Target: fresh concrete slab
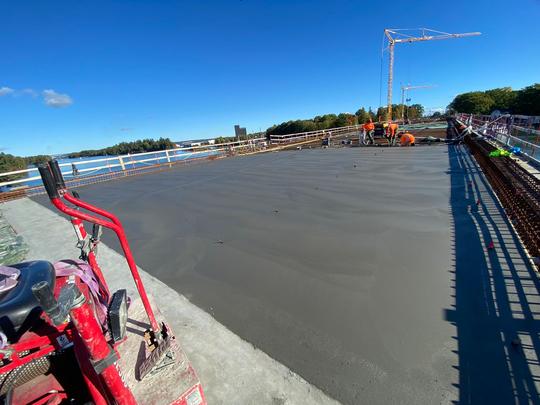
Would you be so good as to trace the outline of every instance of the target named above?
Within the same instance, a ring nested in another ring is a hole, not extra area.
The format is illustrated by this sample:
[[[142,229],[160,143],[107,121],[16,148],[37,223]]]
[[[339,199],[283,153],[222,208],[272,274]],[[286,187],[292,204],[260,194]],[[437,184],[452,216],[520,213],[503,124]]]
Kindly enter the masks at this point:
[[[210,315],[192,304],[184,297],[141,269],[142,278],[149,293],[153,295],[164,315],[169,321],[200,378],[209,404],[266,404],[270,405],[309,404],[335,404],[336,402],[293,372],[233,333],[217,321]],[[1,212],[18,234],[27,243],[29,251],[25,260],[48,260],[52,262],[65,258],[73,258],[79,256],[75,246],[75,234],[69,222],[57,214],[29,199],[23,199],[0,205]],[[129,294],[136,294],[135,286],[123,257],[102,243],[98,255],[101,266],[111,289],[128,288]]]
[[[452,304],[452,220],[449,208],[450,186],[448,148],[440,146],[409,148],[361,148],[317,149],[274,153],[228,159],[166,172],[86,187],[80,190],[85,198],[118,214],[124,223],[136,257],[143,268],[205,310],[230,329],[336,399],[346,403],[429,403],[449,401],[457,397],[457,372],[450,366],[456,362],[455,328],[442,317],[443,310]],[[113,239],[105,239],[112,248],[118,248]]]
[[[538,402],[539,304],[539,282],[520,244],[486,180],[464,147],[421,146],[414,148],[351,148],[302,150],[234,158],[86,187],[79,190],[84,197],[117,213],[125,225],[138,262],[154,276],[215,317],[220,322],[334,398],[348,404],[401,404]],[[112,248],[119,249],[113,239],[105,239]],[[194,364],[203,352],[193,353]],[[485,249],[492,239],[496,249]],[[298,403],[312,403],[309,398],[302,398]]]

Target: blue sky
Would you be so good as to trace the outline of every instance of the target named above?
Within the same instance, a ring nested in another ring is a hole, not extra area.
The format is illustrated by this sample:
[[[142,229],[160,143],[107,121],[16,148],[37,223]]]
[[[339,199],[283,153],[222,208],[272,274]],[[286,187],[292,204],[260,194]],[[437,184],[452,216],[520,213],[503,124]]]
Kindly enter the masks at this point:
[[[482,37],[401,45],[396,46],[394,103],[400,100],[399,83],[436,84],[436,88],[411,92],[412,100],[431,108],[445,107],[459,92],[505,86],[518,88],[540,81],[540,1],[528,0],[511,3],[500,1],[405,1],[300,0],[86,1],[21,1],[0,3],[0,147],[3,152],[21,155],[59,153],[107,146],[126,140],[164,136],[176,140],[233,134],[233,124],[241,124],[253,132],[288,119],[308,118],[323,113],[354,112],[361,106],[377,108],[380,100],[381,39],[384,28],[426,27],[449,32],[482,31]],[[383,83],[383,104],[386,87]]]

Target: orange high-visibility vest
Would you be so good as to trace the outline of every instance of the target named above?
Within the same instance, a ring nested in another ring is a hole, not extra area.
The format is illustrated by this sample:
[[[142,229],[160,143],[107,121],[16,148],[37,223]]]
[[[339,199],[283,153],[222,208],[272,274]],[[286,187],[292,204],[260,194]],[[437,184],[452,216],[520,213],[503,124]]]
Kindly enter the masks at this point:
[[[415,136],[409,133],[406,133],[401,136],[400,142],[402,146],[408,146],[415,143]]]

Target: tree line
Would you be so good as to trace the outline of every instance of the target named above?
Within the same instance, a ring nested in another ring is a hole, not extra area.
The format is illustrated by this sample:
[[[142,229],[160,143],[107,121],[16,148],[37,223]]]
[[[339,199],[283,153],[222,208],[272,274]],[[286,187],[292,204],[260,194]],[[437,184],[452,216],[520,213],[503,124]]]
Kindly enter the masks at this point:
[[[88,157],[115,155],[121,155],[146,152],[149,152],[175,148],[177,145],[168,138],[162,138],[162,137],[156,140],[152,139],[144,139],[131,142],[122,142],[106,148],[89,150],[85,150],[78,152],[70,153],[66,156],[69,158]]]
[[[177,145],[168,138],[160,138],[156,140],[152,139],[144,139],[131,142],[122,142],[112,146],[100,149],[86,150],[70,153],[64,156],[70,158],[88,157],[114,155],[121,155],[135,153],[149,152],[175,148]],[[47,162],[52,157],[45,155],[41,155],[25,157],[16,156],[4,153],[0,153],[0,173],[21,170],[28,168],[28,166]],[[0,177],[0,182],[15,180],[25,177],[25,173]]]
[[[0,173],[8,172],[27,169],[30,164],[36,166],[39,164],[44,163],[51,159],[51,157],[46,155],[40,155],[25,157],[14,156],[14,155],[4,153],[0,153]],[[16,175],[3,176],[0,178],[0,182],[10,181],[15,180],[21,178],[25,176],[25,174],[14,174]]]
[[[311,119],[286,121],[266,129],[266,135],[281,135],[362,124],[370,119],[374,122],[385,119],[386,113],[386,107],[379,107],[375,113],[370,107],[367,111],[364,107],[357,110],[355,114],[347,113],[318,115]],[[175,148],[176,144],[168,138],[161,138],[157,139],[145,139],[128,142],[122,142],[106,148],[85,150],[70,153],[64,156],[70,158],[121,155],[156,151]],[[51,156],[43,155],[24,157],[20,157],[0,152],[0,173],[25,169],[30,165],[36,165],[50,160]],[[401,119],[403,113],[410,119],[423,116],[424,108],[419,104],[408,105],[394,104],[392,116],[394,120]],[[237,141],[235,136],[229,137],[215,137],[216,144]],[[262,137],[266,136],[264,131],[259,133],[252,133],[242,136],[240,140]],[[2,177],[1,181],[9,181],[24,177],[24,174]]]
[[[288,134],[321,130],[332,128],[363,124],[371,119],[373,122],[385,120],[387,111],[386,107],[379,107],[375,113],[370,107],[367,111],[363,106],[354,114],[348,113],[332,114],[328,114],[317,116],[311,119],[297,120],[286,121],[268,128],[266,131],[267,136],[272,135],[284,135]],[[392,120],[399,120],[404,116],[409,119],[420,118],[424,112],[424,107],[419,104],[415,104],[408,106],[401,104],[394,104],[392,112]]]
[[[537,83],[518,90],[514,90],[510,87],[505,87],[482,91],[476,91],[464,93],[457,95],[447,108],[451,111],[463,113],[482,114],[489,114],[495,110],[511,114],[530,115],[540,115],[540,84]]]
[[[243,141],[251,139],[260,138],[264,138],[265,136],[265,132],[258,132],[254,133],[249,133],[245,135],[241,135],[238,137],[234,136],[230,136],[226,137],[222,136],[214,138],[215,143],[217,144],[230,143],[230,142]]]

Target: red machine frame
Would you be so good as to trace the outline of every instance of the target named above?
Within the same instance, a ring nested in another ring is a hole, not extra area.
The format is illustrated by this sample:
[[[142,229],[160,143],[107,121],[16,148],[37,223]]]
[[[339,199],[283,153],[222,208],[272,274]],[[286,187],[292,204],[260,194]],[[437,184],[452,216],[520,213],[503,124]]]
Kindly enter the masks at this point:
[[[40,317],[45,320],[47,330],[39,335],[31,332],[25,333],[18,342],[9,346],[9,350],[0,351],[0,361],[8,358],[9,362],[0,368],[0,374],[11,371],[18,367],[58,350],[67,344],[74,343],[74,352],[79,364],[84,382],[94,403],[100,405],[111,403],[132,405],[137,403],[131,391],[124,382],[115,362],[118,357],[114,345],[110,345],[96,316],[92,298],[87,285],[77,277],[75,282],[81,294],[81,304],[73,307],[70,311],[70,321],[55,327],[45,312]],[[53,205],[60,211],[70,216],[71,222],[75,229],[80,242],[88,239],[88,234],[84,226],[85,221],[113,230],[118,238],[151,326],[151,334],[156,344],[160,343],[163,331],[168,329],[164,324],[158,324],[136,265],[122,225],[115,215],[81,200],[67,191],[57,161],[51,161],[47,166],[39,168],[46,190]],[[55,404],[67,399],[67,393],[53,389],[37,398],[33,397],[35,392],[24,393],[16,400],[21,403],[30,402],[34,404]],[[99,285],[100,291],[109,300],[110,294],[102,272],[97,262],[93,249],[90,249],[84,257],[92,269]],[[58,298],[60,291],[67,281],[67,277],[57,277],[53,297]],[[68,207],[63,200],[73,204],[76,208]],[[79,207],[92,213],[80,212]],[[103,219],[92,214],[107,218]]]

